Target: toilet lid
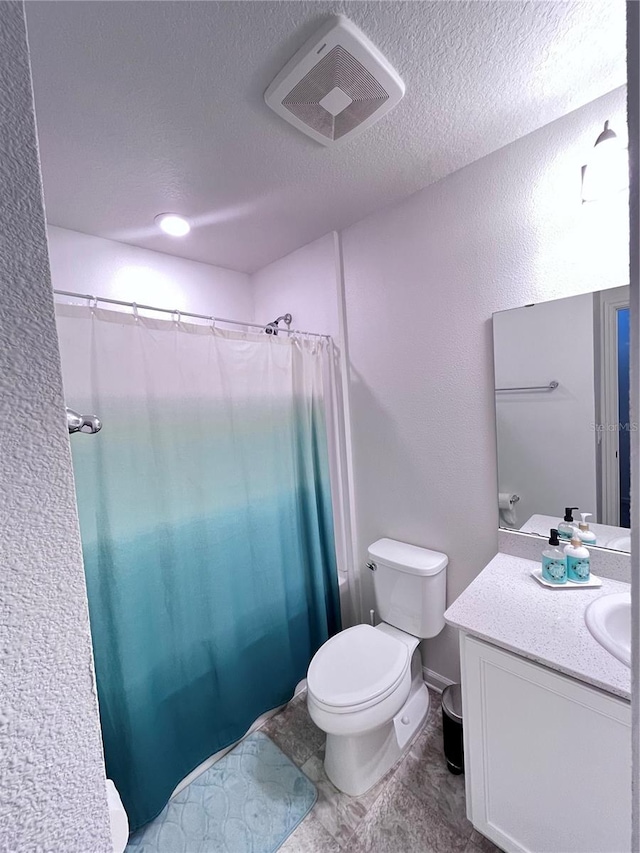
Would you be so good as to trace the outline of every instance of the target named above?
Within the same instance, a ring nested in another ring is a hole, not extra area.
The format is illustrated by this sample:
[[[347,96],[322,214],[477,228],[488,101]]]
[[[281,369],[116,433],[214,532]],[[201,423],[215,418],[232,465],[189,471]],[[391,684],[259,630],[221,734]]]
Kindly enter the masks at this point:
[[[368,625],[358,625],[341,632],[325,643],[315,655],[310,665],[307,678],[309,691],[323,704],[338,707],[359,705],[383,695],[396,685],[403,675],[410,660],[409,650],[404,643]]]

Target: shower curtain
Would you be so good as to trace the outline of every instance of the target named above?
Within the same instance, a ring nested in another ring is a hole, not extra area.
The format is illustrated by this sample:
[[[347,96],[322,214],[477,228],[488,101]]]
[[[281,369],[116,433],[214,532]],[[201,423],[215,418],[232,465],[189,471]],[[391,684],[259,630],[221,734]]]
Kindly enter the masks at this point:
[[[117,784],[133,830],[150,820],[162,810],[177,783],[207,757],[241,737],[260,714],[288,700],[317,648],[340,627],[323,396],[323,375],[327,367],[327,342],[235,332],[84,307],[58,305],[57,314],[67,406],[98,415],[104,423],[100,434],[73,436],[72,446],[107,774]]]

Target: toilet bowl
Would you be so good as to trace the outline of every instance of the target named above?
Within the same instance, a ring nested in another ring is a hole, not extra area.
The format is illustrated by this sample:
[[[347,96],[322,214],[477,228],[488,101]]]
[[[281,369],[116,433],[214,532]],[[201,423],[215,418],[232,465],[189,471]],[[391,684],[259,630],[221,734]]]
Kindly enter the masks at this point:
[[[383,538],[368,548],[378,609],[384,621],[377,626],[359,625],[344,630],[327,641],[317,652],[310,664],[307,677],[307,703],[310,716],[317,726],[326,733],[325,772],[338,789],[354,797],[365,793],[389,770],[408,748],[423,725],[429,711],[429,695],[422,676],[422,662],[419,647],[420,639],[437,635],[444,625],[446,556],[437,552]]]
[[[317,726],[326,733],[325,768],[328,777],[338,789],[353,796],[359,796],[371,788],[403,754],[424,723],[429,709],[429,693],[423,681],[420,653],[417,648],[419,640],[383,623],[375,628],[362,624],[345,630],[328,641],[312,659],[307,678],[307,703],[310,716]]]

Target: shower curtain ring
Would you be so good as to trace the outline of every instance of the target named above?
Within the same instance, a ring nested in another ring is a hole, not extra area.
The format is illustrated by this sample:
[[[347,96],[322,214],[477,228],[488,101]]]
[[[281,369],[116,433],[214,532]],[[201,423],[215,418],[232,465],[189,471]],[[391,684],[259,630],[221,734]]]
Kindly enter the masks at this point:
[[[211,322],[211,331],[214,332],[216,327],[216,319],[214,316],[210,316],[209,318]]]
[[[136,323],[139,319],[139,316],[137,303],[133,301],[132,306],[132,310]]]
[[[180,324],[181,320],[181,313],[178,309],[174,309],[174,321],[178,324]]]
[[[89,306],[92,313],[97,309],[98,305],[98,300],[96,296],[91,296],[90,299]]]

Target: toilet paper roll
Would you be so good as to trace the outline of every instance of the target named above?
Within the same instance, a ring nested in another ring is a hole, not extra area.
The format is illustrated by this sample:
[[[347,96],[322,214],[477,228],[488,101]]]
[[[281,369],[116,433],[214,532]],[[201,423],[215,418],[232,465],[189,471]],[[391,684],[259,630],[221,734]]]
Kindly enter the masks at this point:
[[[117,790],[111,779],[106,780],[108,806],[109,810],[114,853],[123,853],[127,845],[129,833],[129,827],[127,815]]]
[[[511,493],[499,492],[499,526],[509,528],[517,528],[517,521],[515,509],[515,505],[519,499],[518,495]]]

